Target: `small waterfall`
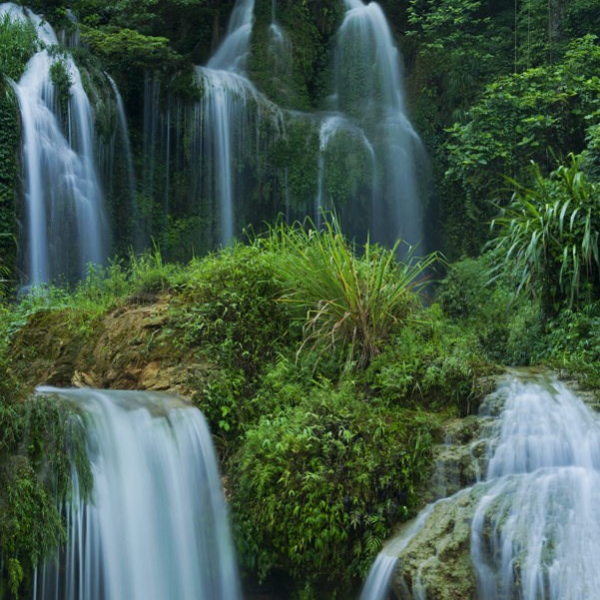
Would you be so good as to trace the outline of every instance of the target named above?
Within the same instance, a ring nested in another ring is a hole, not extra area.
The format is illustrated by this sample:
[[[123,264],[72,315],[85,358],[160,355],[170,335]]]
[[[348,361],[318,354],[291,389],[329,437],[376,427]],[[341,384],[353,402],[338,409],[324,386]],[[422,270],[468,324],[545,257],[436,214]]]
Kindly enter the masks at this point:
[[[247,55],[249,50],[250,40],[252,32],[252,26],[255,0],[237,0],[230,18],[225,38],[216,53],[209,61],[207,65],[208,69],[219,70],[233,71],[245,73]]]
[[[401,598],[423,600],[445,593],[482,600],[589,600],[600,597],[600,571],[596,565],[600,552],[600,416],[562,384],[544,375],[519,373],[508,378],[484,403],[480,443],[488,447],[486,476],[483,480],[429,506],[409,529],[386,546],[382,553],[399,558],[395,590]],[[363,600],[375,600],[377,595],[363,596]]]
[[[330,201],[330,191],[328,185],[328,166],[336,168],[339,176],[340,165],[344,165],[345,169],[354,171],[345,175],[346,180],[350,180],[359,169],[351,169],[347,167],[350,157],[354,156],[356,161],[364,172],[362,178],[370,183],[358,193],[354,190],[349,190],[352,195],[361,195],[365,193],[375,195],[379,185],[377,163],[377,159],[374,148],[362,129],[354,124],[351,120],[340,114],[331,114],[322,119],[319,134],[319,151],[317,185],[317,194],[315,200],[314,218],[317,228],[321,226],[323,210],[339,209],[334,199]],[[359,239],[366,238],[365,221],[362,206],[349,206],[344,209],[345,221],[344,230],[351,236]],[[360,225],[355,224],[359,221]]]
[[[212,174],[208,183],[214,197],[219,199],[218,204],[220,228],[220,241],[224,246],[234,238],[235,224],[234,206],[235,190],[234,165],[235,153],[239,148],[239,138],[247,129],[243,124],[247,116],[246,102],[249,95],[255,94],[252,84],[241,74],[245,72],[246,62],[252,28],[254,0],[237,0],[228,27],[226,36],[220,47],[208,63],[206,68],[198,67],[198,75],[203,84],[204,93],[200,109],[203,127],[204,158],[212,167],[208,169]]]
[[[514,380],[501,419],[498,439],[494,446],[488,469],[487,479],[491,487],[479,504],[472,525],[471,550],[477,577],[479,598],[487,600],[523,599],[586,600],[600,597],[600,572],[596,561],[600,553],[600,423],[597,415],[578,398],[558,382],[522,382]]]
[[[377,556],[370,570],[359,600],[386,600],[389,594],[393,575],[398,563],[398,556],[415,536],[423,527],[438,502],[443,502],[443,500],[427,505],[419,514],[415,520],[411,523],[396,537],[391,540]]]
[[[133,237],[134,241],[134,249],[139,252],[143,249],[142,235],[139,231],[139,218],[137,205],[135,172],[128,125],[123,100],[115,81],[108,73],[105,73],[115,96],[117,110],[118,126],[120,135],[121,151],[124,155],[126,165],[128,189],[130,202],[130,213],[132,217],[135,229]]]
[[[56,46],[58,41],[53,29],[30,11],[23,12],[10,6],[2,9],[16,18],[29,18],[37,28],[39,40],[46,46],[31,58],[20,81],[13,86],[19,103],[22,122],[22,149],[26,224],[24,259],[28,285],[37,285],[63,277],[71,279],[84,277],[88,262],[103,263],[107,255],[108,233],[104,211],[104,202],[95,166],[93,120],[92,109],[82,84],[80,73],[70,55],[52,55],[48,48]],[[53,68],[64,71],[70,84],[66,106],[61,104],[51,73]]]
[[[293,62],[291,41],[285,31],[278,22],[276,16],[276,0],[272,0],[271,15],[271,22],[269,26],[269,56],[274,75],[279,81],[281,86],[289,86],[292,73]]]
[[[363,590],[359,600],[386,600],[390,589],[391,582],[391,578],[398,561],[397,557],[380,553],[371,568]]]
[[[37,573],[34,600],[163,600],[170,598],[181,600],[237,600],[241,597],[237,572],[219,474],[210,435],[201,413],[176,398],[156,393],[83,390],[61,390],[41,388],[41,393],[56,393],[80,409],[87,434],[87,449],[94,479],[91,497],[87,500],[78,494],[79,483],[74,475],[72,496],[65,508],[68,526],[66,547],[55,560],[50,560]]]
[[[277,130],[282,126],[281,111],[258,92],[244,74],[252,29],[254,0],[237,0],[229,24],[226,37],[221,46],[205,67],[197,67],[197,76],[203,91],[203,98],[195,107],[196,141],[191,144],[196,163],[201,165],[200,172],[204,172],[204,182],[197,187],[206,198],[215,200],[220,228],[220,243],[226,246],[237,234],[236,213],[240,211],[246,189],[242,189],[243,173],[245,163],[251,155],[260,156],[261,123],[268,119]]]
[[[414,245],[422,241],[421,204],[419,196],[418,169],[425,161],[424,149],[407,116],[404,99],[400,57],[381,7],[375,2],[366,5],[360,0],[343,0],[347,9],[337,37],[335,91],[333,99],[337,110],[347,115],[358,127],[362,128],[374,149],[381,172],[381,180],[371,199],[371,234],[374,241],[390,244],[400,237]]]
[[[325,204],[324,176],[325,174],[325,153],[330,140],[344,124],[344,118],[338,115],[333,115],[323,119],[319,134],[319,160],[318,171],[317,194],[315,201],[315,212],[314,217],[317,228],[321,227],[322,214]]]

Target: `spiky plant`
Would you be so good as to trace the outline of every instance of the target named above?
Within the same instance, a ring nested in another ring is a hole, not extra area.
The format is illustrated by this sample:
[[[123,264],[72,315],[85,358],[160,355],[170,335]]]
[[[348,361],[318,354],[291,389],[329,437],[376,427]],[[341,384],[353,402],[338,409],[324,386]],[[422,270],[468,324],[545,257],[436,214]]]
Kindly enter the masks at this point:
[[[541,295],[545,310],[553,312],[565,301],[570,307],[579,300],[584,289],[591,290],[598,287],[598,277],[600,273],[599,237],[600,225],[600,184],[589,181],[576,156],[570,155],[568,165],[561,166],[547,178],[543,176],[538,165],[532,164],[532,185],[527,187],[514,180],[509,180],[515,189],[511,202],[492,223],[492,228],[497,228],[497,235],[491,242],[495,273],[508,272],[516,278],[518,293],[524,290]]]
[[[310,221],[304,225],[282,226],[272,231],[268,244],[277,252],[279,273],[287,289],[281,300],[297,306],[303,323],[304,341],[299,352],[308,349],[321,353],[329,351],[347,351],[347,359],[361,368],[365,368],[381,350],[387,338],[413,315],[419,305],[418,294],[425,281],[425,272],[437,259],[436,253],[417,258],[413,249],[409,248],[401,263],[397,259],[397,253],[402,242],[398,241],[392,249],[385,249],[369,242],[359,249],[342,234],[337,219],[331,217],[320,231]]]

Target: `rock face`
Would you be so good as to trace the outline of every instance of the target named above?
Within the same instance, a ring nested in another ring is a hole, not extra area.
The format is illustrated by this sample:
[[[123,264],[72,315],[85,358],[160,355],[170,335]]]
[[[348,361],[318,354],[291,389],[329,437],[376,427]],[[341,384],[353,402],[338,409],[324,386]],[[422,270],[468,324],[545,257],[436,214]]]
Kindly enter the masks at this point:
[[[449,499],[438,502],[429,516],[425,525],[412,539],[399,556],[398,568],[393,581],[393,589],[400,600],[412,600],[416,597],[425,597],[429,600],[467,600],[476,598],[476,581],[470,555],[470,524],[476,507],[483,493],[483,485],[460,492]]]
[[[445,442],[434,449],[436,467],[423,500],[434,504],[427,509],[428,514],[420,526],[418,521],[399,531],[397,540],[392,539],[386,547],[388,551],[398,555],[398,565],[392,584],[396,596],[402,600],[424,599],[431,600],[468,600],[477,598],[477,587],[475,573],[471,559],[471,523],[477,506],[489,485],[481,482],[486,472],[490,447],[489,440],[496,421],[492,416],[472,416],[448,421],[445,425]],[[493,393],[485,400],[484,414],[496,415],[504,399]],[[410,527],[417,531],[406,545],[400,543],[401,551],[395,553],[394,546],[398,540],[409,537],[406,530]]]
[[[448,421],[444,426],[445,436],[445,442],[436,446],[434,450],[434,460],[435,468],[428,488],[424,496],[424,501],[428,503],[450,496],[480,480],[485,471],[487,463],[487,430],[491,425],[491,420],[476,416],[470,416],[465,418]]]
[[[79,315],[60,312],[38,313],[18,334],[13,345],[20,378],[33,386],[47,384],[60,387],[83,386],[105,389],[148,390],[171,392],[190,399],[215,367],[199,360],[191,354],[182,358],[182,353],[173,350],[174,336],[166,334],[169,330],[169,300],[167,296],[155,296],[143,302],[133,301],[84,326],[77,321]]]

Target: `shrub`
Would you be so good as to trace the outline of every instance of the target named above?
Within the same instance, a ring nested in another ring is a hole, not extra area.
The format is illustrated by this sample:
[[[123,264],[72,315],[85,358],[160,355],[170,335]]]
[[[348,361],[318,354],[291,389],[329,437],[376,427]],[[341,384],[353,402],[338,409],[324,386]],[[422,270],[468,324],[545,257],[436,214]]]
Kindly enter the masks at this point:
[[[600,254],[599,250],[600,212],[598,201],[600,197],[600,184],[589,181],[586,175],[579,167],[579,159],[571,154],[569,166],[561,166],[548,178],[543,177],[537,164],[532,166],[533,181],[530,188],[511,180],[516,189],[511,203],[492,224],[497,227],[496,237],[490,242],[496,272],[512,274],[517,285],[517,293],[524,291],[539,296],[546,314],[554,314],[563,306],[571,307],[581,299],[598,296],[600,270]]]
[[[524,295],[514,298],[514,287],[510,285],[506,272],[490,283],[490,271],[492,267],[488,254],[476,259],[464,259],[450,265],[445,278],[438,286],[436,298],[445,315],[463,331],[465,340],[469,337],[472,353],[481,355],[492,362],[516,365],[528,365],[537,353],[537,346],[541,343],[542,331],[539,304]]]
[[[38,50],[38,41],[36,29],[33,23],[28,20],[23,20],[17,19],[9,14],[5,14],[0,17],[0,75],[4,76],[16,81],[20,78],[30,57]],[[2,77],[0,77],[0,93],[3,85]]]
[[[372,394],[392,404],[409,408],[443,411],[462,416],[475,412],[484,393],[480,381],[483,376],[491,372],[493,367],[486,359],[474,331],[462,329],[449,323],[444,319],[437,305],[428,311],[428,320],[417,327],[407,327],[390,341],[383,353],[373,361],[366,373],[366,380]]]
[[[295,306],[303,324],[304,342],[302,347],[321,352],[346,352],[348,362],[355,362],[360,369],[366,367],[380,352],[387,338],[411,319],[419,306],[418,293],[424,282],[424,273],[438,258],[433,254],[417,259],[411,248],[402,262],[396,260],[401,241],[390,250],[367,242],[361,249],[361,256],[357,255],[358,248],[344,237],[334,216],[321,230],[315,229],[309,221],[307,226],[297,225],[273,230],[268,243],[279,257],[277,273],[286,289],[281,300]]]
[[[389,411],[377,403],[369,404],[348,384],[338,392],[323,384],[309,392],[293,392],[295,404],[261,419],[257,426],[247,432],[242,446],[230,463],[233,496],[232,505],[243,564],[264,578],[275,569],[282,569],[298,582],[307,581],[331,586],[339,591],[346,590],[358,578],[362,578],[394,525],[410,516],[417,503],[417,485],[427,476],[430,457],[432,421],[427,415],[404,410]],[[288,396],[282,404],[291,402]]]

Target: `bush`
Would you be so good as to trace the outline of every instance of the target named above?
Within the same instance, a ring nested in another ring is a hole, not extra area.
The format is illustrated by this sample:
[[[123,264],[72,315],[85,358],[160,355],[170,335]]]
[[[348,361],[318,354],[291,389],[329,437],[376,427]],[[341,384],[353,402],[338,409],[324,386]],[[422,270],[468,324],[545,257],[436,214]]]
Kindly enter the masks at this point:
[[[600,211],[597,204],[600,193],[600,184],[590,181],[584,172],[580,170],[578,158],[571,154],[569,166],[559,166],[548,178],[543,177],[538,166],[533,164],[533,182],[530,188],[512,180],[516,188],[512,202],[493,223],[497,228],[497,235],[490,243],[493,250],[491,255],[497,272],[511,274],[519,292],[524,291],[539,297],[546,315],[556,314],[561,307],[571,307],[579,301],[597,297],[600,291],[600,253],[599,249]]]
[[[230,462],[232,506],[243,565],[264,578],[276,569],[283,569],[297,582],[328,585],[340,592],[362,578],[394,525],[410,516],[418,502],[417,487],[428,476],[433,420],[425,414],[404,410],[389,411],[380,403],[368,404],[349,384],[336,391],[324,384],[309,391],[282,389],[285,398],[281,405],[290,403],[289,392],[294,398],[292,405],[260,420],[257,426],[247,432],[242,447]]]
[[[280,351],[297,342],[299,332],[292,327],[287,308],[284,304],[276,302],[283,290],[275,279],[275,264],[272,256],[259,248],[240,244],[204,258],[193,260],[175,283],[175,294],[169,311],[174,342],[188,351],[195,351],[209,363],[217,367],[210,376],[208,384],[200,389],[195,399],[205,414],[213,431],[223,433],[230,439],[238,435],[246,424],[254,420],[260,413],[249,401],[259,387],[261,377]]]
[[[278,258],[277,273],[286,289],[282,300],[297,307],[299,320],[303,323],[304,342],[302,347],[322,353],[330,352],[345,353],[349,362],[354,362],[360,368],[365,368],[381,351],[388,337],[404,325],[419,308],[418,293],[424,282],[424,274],[438,257],[433,254],[416,260],[411,248],[402,262],[396,260],[401,241],[389,250],[367,242],[360,250],[343,236],[337,220],[333,217],[320,231],[311,224],[287,227],[283,226],[273,232],[267,243]]]
[[[600,303],[596,302],[587,305],[578,311],[566,309],[547,323],[547,333],[544,346],[539,355],[540,360],[547,362],[550,366],[567,375],[575,376],[579,382],[587,388],[598,389],[600,384]]]
[[[475,412],[485,391],[481,387],[481,379],[492,371],[492,366],[484,357],[475,333],[450,324],[444,319],[437,305],[428,311],[428,321],[421,323],[419,327],[407,327],[390,342],[382,354],[374,360],[366,374],[366,380],[372,394],[392,404],[408,408],[442,411],[462,416]]]
[[[241,370],[252,380],[259,372],[262,364],[269,363],[274,357],[278,348],[288,343],[288,331],[289,317],[285,306],[276,302],[283,289],[275,280],[276,271],[273,257],[257,248],[240,244],[191,263],[185,278],[177,287],[176,305],[173,315],[183,336],[183,342],[189,347],[201,347],[208,357],[222,365]]]
[[[488,254],[476,259],[464,259],[450,265],[446,277],[439,285],[436,299],[443,311],[464,333],[465,339],[471,338],[471,353],[479,354],[491,362],[515,365],[528,365],[536,354],[543,334],[539,304],[524,296],[515,298],[513,287],[509,285],[506,273],[490,282],[492,266]]]
[[[18,81],[24,71],[27,62],[37,50],[39,45],[35,25],[28,20],[20,20],[13,17],[9,14],[4,14],[0,19],[0,93],[3,93],[3,85],[2,76]]]

